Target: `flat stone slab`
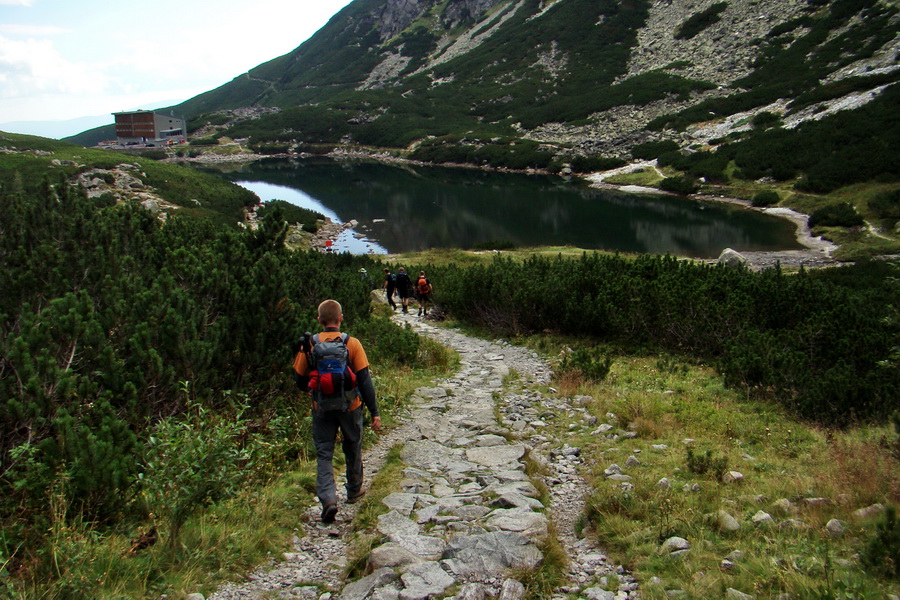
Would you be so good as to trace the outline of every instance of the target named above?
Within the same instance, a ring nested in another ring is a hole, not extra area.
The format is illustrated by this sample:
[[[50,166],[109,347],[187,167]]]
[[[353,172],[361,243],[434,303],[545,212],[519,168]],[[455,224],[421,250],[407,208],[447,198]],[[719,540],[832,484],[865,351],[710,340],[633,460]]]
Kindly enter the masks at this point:
[[[448,545],[442,539],[434,537],[419,535],[411,535],[401,534],[399,535],[392,535],[388,538],[393,542],[408,550],[414,554],[425,560],[436,560],[440,559]]]
[[[533,569],[544,559],[541,551],[523,534],[512,532],[491,532],[483,534],[458,536],[452,539],[444,553],[445,563],[457,576],[474,576],[479,579],[502,576],[510,569]]]
[[[395,543],[387,543],[372,549],[368,558],[368,566],[373,571],[387,567],[404,567],[411,564],[417,564],[423,560],[405,548]]]
[[[386,567],[376,571],[371,574],[345,586],[340,595],[341,600],[363,600],[368,597],[374,589],[381,587],[397,580],[398,576],[391,568]]]
[[[454,579],[450,576],[435,562],[424,562],[414,566],[400,577],[406,589],[400,591],[400,600],[423,600],[442,595],[445,590],[455,583]]]
[[[444,445],[429,440],[409,441],[404,447],[401,453],[401,460],[407,465],[434,472],[464,473],[477,469],[477,465],[462,458],[462,452],[453,450]]]
[[[411,493],[394,492],[382,499],[382,503],[391,509],[403,515],[408,516],[411,514],[415,507],[418,495]]]
[[[472,462],[487,467],[500,467],[519,460],[524,456],[526,450],[524,445],[507,445],[503,446],[495,446],[470,448],[465,451],[467,459]]]
[[[419,530],[418,524],[409,518],[392,509],[387,513],[383,514],[378,517],[378,523],[377,528],[379,532],[389,537],[396,535],[416,535]]]
[[[535,540],[545,540],[548,534],[548,522],[545,514],[533,512],[529,509],[513,508],[511,509],[497,509],[490,514],[487,521],[489,527],[495,527],[504,531],[517,532]]]

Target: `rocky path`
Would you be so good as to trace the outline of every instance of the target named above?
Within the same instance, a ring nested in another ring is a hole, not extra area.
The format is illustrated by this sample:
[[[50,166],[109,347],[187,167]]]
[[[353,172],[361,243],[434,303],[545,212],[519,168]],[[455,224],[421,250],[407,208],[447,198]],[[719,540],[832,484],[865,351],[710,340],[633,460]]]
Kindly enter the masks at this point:
[[[533,570],[543,559],[544,541],[554,535],[569,558],[566,584],[544,596],[552,599],[617,600],[637,598],[637,584],[622,568],[612,564],[588,536],[579,539],[575,531],[589,487],[580,474],[580,450],[551,432],[595,427],[597,420],[575,402],[548,397],[535,388],[550,381],[550,367],[533,352],[498,341],[486,341],[436,327],[411,314],[394,318],[460,352],[461,368],[453,377],[417,391],[401,425],[382,437],[366,455],[367,481],[383,464],[389,449],[402,444],[401,459],[406,467],[395,491],[383,500],[388,511],[379,518],[377,528],[383,538],[370,554],[368,575],[352,582],[342,579],[357,505],[342,504],[335,524],[320,524],[318,504],[307,509],[292,551],[284,554],[282,561],[254,572],[245,583],[226,585],[210,596],[210,600],[297,598],[313,600],[420,600],[449,597],[458,600],[517,600],[525,595],[524,585],[513,576]],[[562,429],[550,427],[555,418],[568,425]],[[536,467],[526,473],[526,461]]]

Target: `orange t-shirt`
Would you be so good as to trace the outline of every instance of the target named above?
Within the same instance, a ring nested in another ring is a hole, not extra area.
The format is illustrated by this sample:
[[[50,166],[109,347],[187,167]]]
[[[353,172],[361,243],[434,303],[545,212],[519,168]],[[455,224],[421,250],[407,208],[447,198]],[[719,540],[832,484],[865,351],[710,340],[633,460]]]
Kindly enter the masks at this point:
[[[347,340],[346,344],[348,352],[349,365],[356,374],[363,369],[369,367],[367,356],[359,340],[351,336]],[[293,366],[298,375],[303,376],[308,376],[310,369],[306,354],[302,351],[297,353]],[[338,338],[343,334],[338,331],[329,331],[318,333],[319,341],[330,341]],[[362,405],[358,393],[351,403],[349,410],[354,410]]]

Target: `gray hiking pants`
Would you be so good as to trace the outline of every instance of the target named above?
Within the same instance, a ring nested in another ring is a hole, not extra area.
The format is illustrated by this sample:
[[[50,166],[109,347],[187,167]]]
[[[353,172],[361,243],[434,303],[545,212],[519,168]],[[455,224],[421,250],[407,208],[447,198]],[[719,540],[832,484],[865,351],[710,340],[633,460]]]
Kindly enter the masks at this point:
[[[316,493],[322,505],[337,502],[336,488],[334,479],[333,460],[336,435],[339,429],[342,437],[342,448],[346,463],[346,489],[348,497],[355,495],[360,491],[363,481],[363,469],[361,447],[362,426],[363,422],[362,407],[352,411],[331,411],[325,412],[313,411],[312,420],[312,432],[317,455],[317,470]]]

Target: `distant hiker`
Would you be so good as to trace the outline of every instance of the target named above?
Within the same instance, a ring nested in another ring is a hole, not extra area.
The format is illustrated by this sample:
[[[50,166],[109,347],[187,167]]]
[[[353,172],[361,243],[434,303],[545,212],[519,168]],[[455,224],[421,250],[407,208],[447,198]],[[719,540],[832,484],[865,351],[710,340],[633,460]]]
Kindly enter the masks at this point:
[[[346,503],[356,503],[363,495],[363,468],[361,446],[363,423],[362,404],[366,406],[372,418],[371,427],[377,431],[381,429],[381,421],[366,353],[358,339],[339,332],[343,317],[341,305],[333,300],[326,300],[318,306],[318,321],[323,327],[323,332],[311,337],[304,336],[293,364],[295,381],[302,391],[309,391],[312,404],[312,431],[317,457],[316,493],[322,505],[321,520],[327,524],[334,521],[338,511],[333,465],[334,447],[338,429],[341,433],[341,442],[346,464]]]
[[[427,315],[428,302],[432,291],[432,286],[430,282],[427,278],[424,271],[420,271],[415,284],[419,307],[419,316],[423,316]]]
[[[385,292],[389,304],[393,310],[396,310],[397,306],[393,299],[396,290],[397,276],[391,272],[389,268],[384,269],[385,276],[382,288]]]
[[[397,292],[401,300],[403,314],[408,312],[408,306],[412,283],[409,277],[405,271],[404,267],[400,267],[396,276],[396,286]]]

